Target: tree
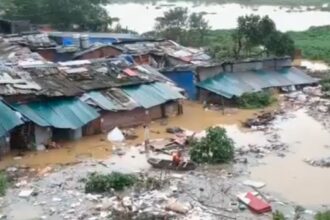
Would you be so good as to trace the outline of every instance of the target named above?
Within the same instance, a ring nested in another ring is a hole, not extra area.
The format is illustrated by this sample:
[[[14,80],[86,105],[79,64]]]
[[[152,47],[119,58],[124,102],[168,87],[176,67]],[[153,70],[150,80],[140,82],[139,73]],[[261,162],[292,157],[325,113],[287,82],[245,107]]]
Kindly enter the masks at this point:
[[[190,156],[192,160],[198,163],[206,163],[215,164],[227,162],[233,159],[234,155],[234,143],[232,139],[228,137],[225,129],[220,127],[215,127],[207,129],[207,135],[199,141],[197,140],[192,140],[190,148]]]
[[[49,24],[60,30],[72,30],[76,26],[78,30],[101,31],[106,31],[111,23],[111,19],[106,10],[101,5],[109,3],[109,0],[58,0],[54,1],[44,0],[3,0],[8,2],[4,8],[4,17],[9,19],[28,20],[36,24]]]
[[[295,49],[294,42],[290,37],[288,34],[279,32],[280,31],[275,31],[277,32],[273,32],[269,37],[265,39],[265,41],[264,45],[266,49],[268,54],[272,54],[277,56],[288,55],[293,55]]]
[[[243,50],[246,56],[251,56],[253,50],[256,55],[264,53],[270,54],[278,56],[288,55],[292,55],[294,50],[294,41],[286,34],[282,33],[276,29],[275,23],[267,16],[261,17],[257,15],[251,15],[247,16],[242,16],[238,18],[238,27],[232,35],[232,41],[234,42],[233,53],[236,59],[241,58]]]
[[[202,44],[204,41],[205,36],[209,30],[210,28],[208,23],[204,17],[202,13],[192,13],[189,18],[188,22],[189,26],[189,34],[190,38],[187,40],[192,39],[189,43],[194,45]]]
[[[162,37],[180,42],[182,42],[184,37],[185,29],[187,28],[188,12],[187,8],[184,8],[178,7],[165,12],[163,17],[160,17],[156,18],[156,31],[162,35]]]
[[[202,13],[193,13],[189,15],[188,9],[186,8],[176,7],[178,8],[170,9],[169,11],[165,12],[163,16],[156,19],[156,23],[155,30],[158,34],[160,36],[164,38],[173,40],[183,44],[196,46],[200,46],[203,42],[205,36],[209,29],[209,26]]]

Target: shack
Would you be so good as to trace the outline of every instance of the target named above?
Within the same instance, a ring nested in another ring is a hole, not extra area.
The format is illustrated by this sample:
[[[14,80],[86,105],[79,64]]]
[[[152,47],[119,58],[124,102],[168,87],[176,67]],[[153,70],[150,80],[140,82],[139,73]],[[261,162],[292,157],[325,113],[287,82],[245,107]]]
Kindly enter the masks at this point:
[[[227,63],[223,64],[223,71],[214,76],[197,83],[197,87],[199,88],[199,100],[205,102],[220,103],[224,100],[230,100],[241,96],[245,93],[249,93],[261,91],[267,89],[279,89],[305,86],[319,82],[318,80],[311,77],[302,70],[291,66],[291,62],[290,58],[286,57],[284,58],[275,58],[262,60],[244,61],[243,62]]]
[[[21,119],[16,113],[15,111],[14,111],[2,101],[0,101],[0,116],[1,114],[0,121],[0,154],[4,154],[9,152],[10,148],[11,135],[11,131],[24,123]]]

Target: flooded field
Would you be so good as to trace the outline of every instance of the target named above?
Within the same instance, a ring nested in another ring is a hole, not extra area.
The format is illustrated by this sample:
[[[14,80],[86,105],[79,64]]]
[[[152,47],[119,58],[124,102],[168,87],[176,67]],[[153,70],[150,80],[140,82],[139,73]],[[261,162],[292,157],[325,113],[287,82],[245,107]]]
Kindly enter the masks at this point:
[[[255,14],[262,16],[268,15],[276,24],[278,29],[282,31],[299,31],[306,30],[313,26],[321,26],[330,24],[330,11],[325,11],[312,9],[304,6],[294,9],[289,7],[275,6],[251,6],[236,4],[196,4],[192,2],[183,1],[171,2],[164,1],[156,5],[149,3],[144,4],[138,3],[124,3],[107,5],[106,7],[112,17],[116,17],[120,19],[120,23],[122,26],[142,33],[153,30],[155,25],[155,19],[160,16],[166,11],[175,7],[187,7],[192,12],[201,12],[206,13],[206,18],[213,29],[231,29],[237,27],[237,18],[244,15]],[[161,7],[159,5],[165,5],[167,6]]]
[[[287,199],[305,206],[317,206],[321,204],[330,205],[330,192],[328,188],[330,181],[330,170],[326,168],[315,167],[311,166],[304,162],[304,159],[309,158],[315,159],[330,156],[330,149],[326,148],[329,143],[330,137],[330,133],[324,129],[321,123],[315,120],[306,114],[303,109],[294,113],[295,118],[278,122],[276,126],[282,141],[289,144],[291,153],[286,154],[286,157],[282,158],[271,156],[264,158],[261,162],[266,164],[252,168],[251,176],[254,179],[263,181],[267,184],[266,189],[280,194]]]

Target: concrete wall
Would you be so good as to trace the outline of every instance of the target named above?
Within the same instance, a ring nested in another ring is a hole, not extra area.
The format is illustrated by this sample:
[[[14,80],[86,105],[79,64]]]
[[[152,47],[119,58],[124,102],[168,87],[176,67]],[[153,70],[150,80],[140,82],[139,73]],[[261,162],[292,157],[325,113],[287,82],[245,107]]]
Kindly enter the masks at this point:
[[[259,70],[263,68],[262,62],[258,62],[260,61],[256,62],[241,63],[237,63],[233,64],[233,72],[243,72],[253,70]]]
[[[243,72],[253,70],[262,70],[260,69],[269,70],[273,70],[280,69],[283,67],[291,66],[292,62],[291,58],[284,58],[282,59],[269,59],[257,61],[246,62],[228,63],[223,65],[224,70],[227,72]]]
[[[223,72],[223,68],[222,65],[216,65],[218,66],[202,67],[197,67],[196,71],[197,77],[200,81],[203,81],[209,78],[211,78],[216,75]]]

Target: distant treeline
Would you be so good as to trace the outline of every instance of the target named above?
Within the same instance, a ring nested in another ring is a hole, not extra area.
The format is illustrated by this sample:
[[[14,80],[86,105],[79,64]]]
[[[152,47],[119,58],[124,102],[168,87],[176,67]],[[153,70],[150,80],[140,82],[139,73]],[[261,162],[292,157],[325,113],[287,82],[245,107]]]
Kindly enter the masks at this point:
[[[328,0],[167,0],[167,2],[172,3],[185,1],[189,2],[193,2],[197,4],[212,4],[216,3],[220,4],[231,3],[236,3],[248,5],[273,5],[294,6],[320,6],[326,3],[330,3],[330,1]],[[124,4],[129,2],[136,3],[151,3],[164,2],[164,0],[113,0],[110,2],[115,3],[122,3]]]

